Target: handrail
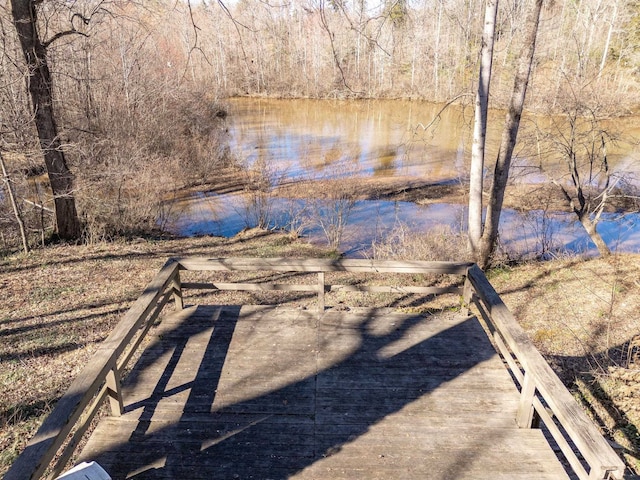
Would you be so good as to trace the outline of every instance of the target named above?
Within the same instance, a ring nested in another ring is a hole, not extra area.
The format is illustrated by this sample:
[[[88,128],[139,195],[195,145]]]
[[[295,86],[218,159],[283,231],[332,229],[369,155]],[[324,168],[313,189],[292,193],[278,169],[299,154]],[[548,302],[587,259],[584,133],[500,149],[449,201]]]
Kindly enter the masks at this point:
[[[542,421],[551,433],[575,472],[581,480],[623,479],[625,467],[624,463],[614,451],[592,421],[580,407],[567,389],[536,348],[492,286],[480,268],[476,264],[468,270],[467,277],[466,300],[474,302],[492,333],[496,344],[521,388],[521,398],[517,418],[518,425],[523,428],[530,428],[535,422],[536,417]],[[588,471],[574,451],[574,447],[580,452],[589,469]]]
[[[179,262],[181,270],[214,271],[261,271],[311,272],[309,273],[342,271],[353,272],[392,273],[421,273],[465,275],[467,270],[472,264],[468,262],[422,261],[409,261],[358,259],[299,258],[282,257],[268,258],[231,257],[223,258],[195,257],[175,257],[174,260]]]
[[[96,414],[104,399],[108,397],[112,400],[112,414],[121,415],[122,398],[119,389],[120,371],[126,366],[126,362],[118,362],[119,358],[145,322],[152,323],[166,302],[162,300],[164,292],[168,287],[172,287],[165,295],[173,294],[172,283],[178,272],[179,265],[173,260],[169,260],[147,287],[111,333],[61,398],[33,437],[5,475],[4,480],[36,479],[43,476],[74,427],[78,428],[69,442],[74,447]],[[61,461],[54,467],[54,475],[58,474],[55,470],[62,469],[72,452],[63,452]]]
[[[321,315],[325,308],[325,292],[332,291],[383,292],[390,293],[417,293],[425,295],[437,295],[447,293],[462,293],[462,288],[454,286],[446,287],[396,286],[363,286],[327,284],[325,280],[325,274],[331,272],[389,273],[466,275],[466,271],[472,264],[468,262],[408,261],[361,259],[330,259],[314,258],[310,259],[288,258],[218,258],[196,257],[177,257],[181,270],[210,271],[257,271],[314,273],[318,275],[316,284],[293,284],[269,282],[265,283],[182,283],[179,288],[224,290],[267,291],[271,290],[309,292],[317,292],[318,311]]]
[[[467,304],[474,303],[493,334],[495,343],[521,387],[521,401],[516,421],[520,427],[531,428],[535,414],[545,423],[580,479],[623,479],[624,465],[527,337],[480,269],[472,263],[348,259],[233,258],[179,257],[169,259],[100,347],[92,359],[66,392],[4,477],[8,480],[38,479],[43,475],[67,439],[71,437],[54,469],[54,476],[63,468],[104,400],[109,397],[113,416],[123,414],[123,402],[120,386],[121,373],[164,307],[172,296],[178,309],[183,309],[183,289],[302,291],[317,293],[319,313],[325,310],[325,292],[330,291],[343,291],[413,293],[427,294],[462,293]],[[465,279],[464,287],[378,286],[326,284],[325,274],[330,272],[350,272],[459,275]],[[245,271],[300,272],[317,275],[317,280],[312,284],[263,282],[241,283],[237,282],[181,283],[180,271]],[[583,456],[589,467],[588,472],[573,451],[562,430]],[[552,410],[557,422],[547,413],[547,406]]]

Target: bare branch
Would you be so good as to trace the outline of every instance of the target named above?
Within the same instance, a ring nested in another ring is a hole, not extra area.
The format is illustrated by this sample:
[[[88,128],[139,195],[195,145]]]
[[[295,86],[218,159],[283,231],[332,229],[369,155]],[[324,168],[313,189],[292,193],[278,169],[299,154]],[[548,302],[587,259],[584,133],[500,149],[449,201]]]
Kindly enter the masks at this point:
[[[183,77],[186,76],[188,66],[191,60],[192,53],[195,51],[199,51],[202,55],[204,59],[207,64],[212,65],[212,62],[208,58],[205,52],[198,46],[199,40],[199,31],[201,30],[196,23],[194,18],[192,6],[190,0],[188,0],[187,3],[190,21],[193,28],[194,34],[194,43],[189,50],[186,63],[185,64],[185,69],[183,73]]]
[[[84,33],[79,31],[74,28],[74,29],[56,33],[52,38],[43,42],[43,47],[46,49],[54,42],[66,36],[74,35],[78,35],[88,37],[88,35]]]
[[[422,122],[418,123],[414,132],[415,133],[418,129],[422,129],[424,131],[428,130],[430,127],[440,119],[443,112],[456,101],[461,98],[466,97],[472,97],[473,95],[469,93],[460,93],[449,100],[438,112],[431,121],[426,126],[421,123]]]
[[[389,57],[391,57],[391,53],[384,48],[380,44],[377,39],[371,36],[366,34],[363,30],[357,27],[351,19],[348,13],[345,8],[344,3],[346,2],[337,2],[337,3],[345,18],[349,24],[351,29],[366,39],[369,43],[374,45],[378,48]],[[372,21],[382,17],[375,17],[367,20],[367,24]],[[387,16],[384,16],[386,21]]]
[[[64,37],[72,35],[78,35],[89,38],[89,35],[79,30],[75,25],[75,21],[79,19],[81,26],[87,27],[90,24],[94,16],[100,13],[109,12],[102,7],[105,1],[101,1],[93,9],[91,13],[88,17],[79,12],[73,12],[70,19],[71,27],[67,30],[57,33],[49,39],[42,42],[43,47],[46,49],[54,42]]]
[[[335,34],[331,30],[328,24],[325,12],[324,4],[324,0],[321,0],[318,9],[322,27],[328,35],[335,64],[340,74],[343,85],[351,92],[357,95],[364,93],[362,92],[357,92],[352,89],[348,83],[343,69],[336,50],[334,40]]]
[[[258,31],[255,29],[253,29],[235,19],[235,18],[231,13],[228,8],[224,3],[222,0],[217,0],[218,5],[220,6],[225,13],[234,24],[236,27],[240,26],[244,28],[253,33],[255,33]]]

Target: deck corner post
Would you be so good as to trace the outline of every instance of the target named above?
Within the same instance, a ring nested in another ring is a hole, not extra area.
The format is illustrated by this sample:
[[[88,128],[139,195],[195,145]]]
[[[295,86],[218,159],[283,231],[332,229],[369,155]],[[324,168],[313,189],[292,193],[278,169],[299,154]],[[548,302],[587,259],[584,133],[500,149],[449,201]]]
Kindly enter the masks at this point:
[[[176,271],[171,284],[173,292],[173,297],[175,302],[176,310],[181,310],[184,308],[182,288],[180,277],[180,270],[176,270]]]
[[[120,373],[115,365],[108,373],[106,377],[107,395],[108,396],[112,415],[115,416],[121,416],[124,412],[124,404],[122,394]]]
[[[317,287],[318,299],[318,314],[319,316],[323,315],[325,308],[325,273],[321,271],[322,272],[318,272],[318,283]]]
[[[608,474],[611,472],[604,471],[592,466],[592,467],[589,472],[588,476],[588,480],[610,480],[611,478],[612,477]]]
[[[588,476],[588,480],[610,480],[615,477],[610,475],[611,471],[603,468],[599,468],[595,466],[592,466],[589,472]]]
[[[516,422],[519,428],[534,428],[535,414],[533,403],[536,389],[535,383],[529,372],[525,372],[524,379],[520,396],[519,404],[516,418]]]
[[[461,313],[465,316],[469,316],[470,312],[470,306],[473,300],[474,289],[468,275],[464,275],[464,283],[462,297]]]

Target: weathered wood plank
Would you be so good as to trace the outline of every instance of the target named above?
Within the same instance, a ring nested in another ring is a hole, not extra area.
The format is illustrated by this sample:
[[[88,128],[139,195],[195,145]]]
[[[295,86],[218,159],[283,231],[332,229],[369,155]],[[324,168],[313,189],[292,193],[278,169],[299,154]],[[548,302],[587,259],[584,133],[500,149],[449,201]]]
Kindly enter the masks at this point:
[[[296,478],[331,479],[337,474],[339,478],[354,476],[361,478],[395,478],[399,474],[404,478],[547,478],[554,479],[567,478],[559,465],[539,461],[547,452],[539,431],[493,428],[470,430],[432,427],[420,430],[419,434],[396,436],[376,427],[357,437],[345,439],[342,435],[327,435],[315,436],[301,432],[299,436],[290,430],[290,437],[284,436],[271,437],[265,432],[254,431],[250,428],[218,437],[210,435],[204,438],[188,430],[183,432],[187,437],[177,445],[171,442],[167,431],[153,432],[145,439],[141,439],[141,454],[137,456],[126,455],[105,435],[103,452],[97,460],[116,463],[122,478],[127,474],[154,466],[153,475],[160,478],[171,475],[181,478],[190,473],[191,466],[218,478]],[[487,471],[496,465],[500,465],[502,469]]]
[[[456,286],[440,287],[403,286],[363,285],[344,285],[334,284],[327,287],[329,292],[352,292],[375,293],[417,294],[428,295],[455,294],[461,293],[461,288]]]
[[[260,282],[252,283],[245,283],[239,282],[235,283],[225,282],[198,283],[194,282],[186,282],[182,284],[183,289],[217,290],[240,291],[268,291],[317,292],[317,286],[308,284],[295,284],[273,283]]]
[[[232,283],[228,282],[212,282],[208,283],[200,282],[184,282],[181,287],[185,290],[189,289],[206,290],[249,291],[279,291],[302,292],[318,292],[318,286],[310,284],[272,283],[262,282],[251,283],[241,282]],[[363,285],[345,285],[333,284],[327,285],[324,291],[329,292],[345,292],[378,293],[412,294],[435,295],[452,293],[456,294],[462,292],[459,286],[437,287],[405,286]]]
[[[182,269],[202,271],[252,271],[323,272],[339,271],[385,273],[423,273],[463,275],[472,264],[465,262],[396,261],[386,260],[344,259],[335,260],[331,259],[261,258],[218,258],[196,257],[176,257],[175,260],[179,262]]]
[[[535,433],[518,437],[515,421],[519,393],[476,320],[443,316],[389,315],[387,311],[370,311],[356,316],[347,312],[326,314],[320,321],[313,313],[270,308],[234,310],[224,306],[215,322],[207,321],[206,308],[186,309],[152,343],[123,385],[129,410],[122,417],[101,423],[82,454],[84,459],[94,458],[114,469],[113,478],[146,478],[281,478],[390,478],[402,471],[405,478],[438,478],[428,472],[441,471],[441,478],[450,478],[446,465],[458,465],[462,456],[479,458],[461,470],[455,478],[493,479],[507,471],[511,478],[565,478],[549,446]],[[507,462],[503,457],[516,454],[523,447],[535,461]],[[483,452],[502,443],[512,449],[496,455]],[[198,328],[190,324],[189,309]]]

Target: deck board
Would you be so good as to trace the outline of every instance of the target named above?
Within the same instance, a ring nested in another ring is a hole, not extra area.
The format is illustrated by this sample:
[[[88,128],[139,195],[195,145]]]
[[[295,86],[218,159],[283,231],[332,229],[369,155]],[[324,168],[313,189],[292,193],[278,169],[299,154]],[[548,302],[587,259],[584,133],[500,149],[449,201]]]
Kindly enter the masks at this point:
[[[162,320],[144,354],[124,381],[125,415],[102,419],[80,456],[82,460],[97,460],[114,478],[301,479],[426,479],[563,479],[566,474],[540,431],[518,429],[515,424],[518,392],[475,317],[463,319],[450,312],[427,316],[403,314],[387,311],[328,311],[319,320],[315,312],[277,307],[191,307]]]

